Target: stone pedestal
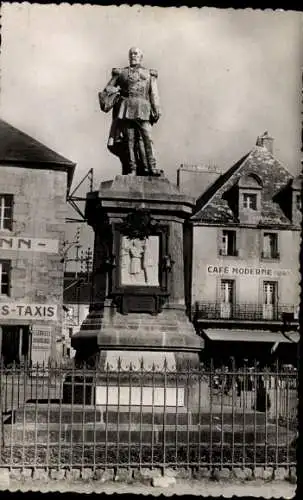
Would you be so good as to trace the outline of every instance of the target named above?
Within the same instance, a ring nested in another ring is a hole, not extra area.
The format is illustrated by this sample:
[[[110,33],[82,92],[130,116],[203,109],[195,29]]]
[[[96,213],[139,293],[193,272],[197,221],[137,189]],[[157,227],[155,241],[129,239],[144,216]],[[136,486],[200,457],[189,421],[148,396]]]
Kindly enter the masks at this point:
[[[151,404],[152,397],[162,404],[183,405],[187,399],[184,390],[176,395],[176,385],[172,374],[179,370],[193,368],[199,364],[199,353],[203,345],[186,314],[185,288],[190,279],[190,242],[184,239],[186,221],[191,214],[194,201],[182,193],[165,178],[126,176],[119,175],[113,180],[101,183],[100,191],[87,194],[86,216],[95,233],[92,300],[89,313],[82,325],[79,333],[72,338],[72,346],[77,350],[76,359],[85,361],[94,357],[100,367],[100,377],[96,389],[96,402],[103,404],[108,395],[102,373],[109,367],[115,371],[119,363],[121,370],[128,370],[130,363],[137,371],[143,358],[143,370],[149,370],[165,363],[172,379],[166,388],[158,386],[156,392],[151,390],[151,385],[144,383],[141,392],[136,389],[129,397],[129,386],[123,381],[123,396],[117,390],[117,380],[111,379],[110,399],[115,405],[118,400],[133,404]],[[152,243],[153,252],[144,268],[142,259],[125,264],[124,255],[128,255],[129,247],[137,242],[139,248],[142,241],[146,244]],[[147,270],[152,277],[149,282]]]

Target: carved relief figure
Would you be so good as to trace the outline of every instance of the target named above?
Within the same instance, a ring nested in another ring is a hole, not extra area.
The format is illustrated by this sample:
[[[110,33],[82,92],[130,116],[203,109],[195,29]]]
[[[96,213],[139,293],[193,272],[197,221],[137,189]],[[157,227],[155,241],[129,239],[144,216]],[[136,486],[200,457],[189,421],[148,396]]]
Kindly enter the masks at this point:
[[[123,236],[121,243],[120,265],[121,273],[121,278],[122,284],[126,284],[129,280],[130,258],[130,246],[131,242],[128,238],[124,237]]]
[[[130,248],[130,270],[129,270],[133,284],[141,284],[144,278],[142,262],[143,254],[144,250],[143,245],[143,241],[137,239],[133,239]]]
[[[156,236],[152,236],[143,240],[137,239],[130,240],[123,235],[121,245],[120,263],[121,281],[121,285],[150,286],[159,286],[159,278],[158,274],[159,270],[159,238]]]
[[[150,237],[144,241],[143,266],[144,271],[145,275],[145,281],[148,286],[159,286],[159,271],[158,264],[159,258],[158,237]]]

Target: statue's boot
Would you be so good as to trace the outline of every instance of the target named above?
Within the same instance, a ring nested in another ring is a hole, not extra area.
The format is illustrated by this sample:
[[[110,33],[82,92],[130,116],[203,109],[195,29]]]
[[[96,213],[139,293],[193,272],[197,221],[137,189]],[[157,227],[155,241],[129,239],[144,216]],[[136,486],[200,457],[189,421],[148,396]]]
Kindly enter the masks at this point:
[[[155,162],[151,162],[149,166],[149,175],[154,176],[160,176],[162,173],[162,171],[156,168],[156,164]]]
[[[156,168],[155,168],[151,170],[151,175],[154,176],[161,176],[163,172],[163,171],[160,170]]]

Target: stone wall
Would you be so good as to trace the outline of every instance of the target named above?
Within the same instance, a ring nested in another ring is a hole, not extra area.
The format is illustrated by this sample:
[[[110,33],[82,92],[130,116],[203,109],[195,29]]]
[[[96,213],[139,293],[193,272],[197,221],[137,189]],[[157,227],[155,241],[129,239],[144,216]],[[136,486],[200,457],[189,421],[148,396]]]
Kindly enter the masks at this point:
[[[108,483],[122,483],[131,484],[142,483],[147,486],[151,485],[155,487],[169,487],[179,484],[184,484],[184,480],[188,481],[192,487],[199,484],[210,485],[221,481],[226,485],[230,482],[235,483],[239,482],[246,483],[252,488],[255,480],[259,486],[266,483],[269,487],[269,481],[287,481],[294,485],[297,480],[296,467],[282,467],[275,469],[271,467],[235,467],[234,469],[213,467],[192,467],[188,468],[182,467],[176,468],[168,467],[164,469],[159,467],[152,468],[140,467],[104,468],[99,466],[95,468],[89,467],[65,469],[52,468],[47,470],[40,467],[30,468],[17,468],[13,469],[5,468],[0,469],[0,489],[10,489],[10,486],[14,486],[27,484],[32,486],[36,483],[43,488],[43,484],[48,484],[54,481],[58,484],[64,480],[68,484],[76,482],[89,483],[97,485]]]

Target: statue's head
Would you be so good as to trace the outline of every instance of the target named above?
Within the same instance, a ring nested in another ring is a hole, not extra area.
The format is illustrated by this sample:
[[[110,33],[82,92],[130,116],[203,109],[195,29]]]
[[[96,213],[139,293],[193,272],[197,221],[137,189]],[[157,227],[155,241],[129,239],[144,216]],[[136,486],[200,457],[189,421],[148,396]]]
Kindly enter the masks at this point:
[[[130,66],[135,66],[140,64],[143,58],[143,53],[140,48],[135,47],[131,47],[129,51],[129,62]]]

